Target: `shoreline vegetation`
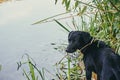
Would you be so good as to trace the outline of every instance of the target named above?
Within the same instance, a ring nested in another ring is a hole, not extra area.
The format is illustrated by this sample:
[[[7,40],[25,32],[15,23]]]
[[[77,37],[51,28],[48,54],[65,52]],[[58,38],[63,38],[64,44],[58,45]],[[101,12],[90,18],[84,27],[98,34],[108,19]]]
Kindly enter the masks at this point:
[[[106,44],[110,45],[113,50],[117,53],[120,54],[120,16],[119,18],[120,12],[120,1],[118,0],[110,1],[112,0],[92,0],[88,1],[80,0],[65,0],[59,1],[61,0],[55,0],[55,4],[57,5],[61,3],[64,7],[65,7],[66,11],[65,13],[58,14],[47,18],[33,23],[33,25],[50,22],[54,21],[62,28],[67,32],[69,32],[72,30],[81,30],[89,32],[93,36],[97,39],[103,40]],[[74,57],[68,56],[66,57],[66,54],[65,57],[68,60],[64,62],[64,59],[63,60],[62,58],[63,62],[61,60],[61,63],[59,65],[63,66],[61,67],[63,68],[59,67],[59,68],[61,72],[55,76],[59,77],[57,78],[59,79],[52,79],[55,80],[85,80],[85,74],[84,65],[82,61],[82,57],[83,55],[78,56],[73,59],[72,58]],[[71,24],[65,24],[61,22],[61,20],[65,20],[69,18],[70,20],[71,18]],[[68,16],[60,18],[56,18],[59,16],[65,15],[67,14]],[[78,51],[71,56],[74,56],[74,54],[79,54],[80,52]],[[94,80],[94,77],[93,78]]]
[[[47,18],[36,22],[31,25],[33,25],[45,23],[55,21],[59,26],[59,27],[63,28],[66,32],[70,32],[72,30],[81,30],[85,31],[90,32],[90,34],[96,38],[104,41],[113,48],[116,53],[120,53],[120,16],[119,18],[120,12],[120,1],[118,0],[113,1],[109,0],[93,0],[89,1],[79,0],[66,0],[58,1],[60,0],[55,0],[55,3],[56,5],[61,3],[65,8],[66,10],[66,12],[63,12],[61,13]],[[60,21],[64,19],[67,22],[68,17],[70,20],[71,18],[71,24],[65,24]],[[62,16],[63,15],[69,15],[61,18],[57,18],[58,16]]]

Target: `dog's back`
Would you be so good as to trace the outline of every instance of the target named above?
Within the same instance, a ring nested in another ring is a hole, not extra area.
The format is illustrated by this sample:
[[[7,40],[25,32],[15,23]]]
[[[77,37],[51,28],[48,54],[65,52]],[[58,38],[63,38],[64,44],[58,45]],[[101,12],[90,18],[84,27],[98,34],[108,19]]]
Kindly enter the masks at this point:
[[[87,49],[83,51],[84,57],[84,62],[87,68],[91,69],[89,70],[96,72],[99,77],[98,76],[99,80],[102,73],[102,76],[105,76],[102,80],[120,80],[120,57],[119,55],[114,53],[114,51],[110,48],[111,47],[107,45],[102,41],[97,40],[91,44]],[[109,76],[109,78],[107,77],[106,76]]]

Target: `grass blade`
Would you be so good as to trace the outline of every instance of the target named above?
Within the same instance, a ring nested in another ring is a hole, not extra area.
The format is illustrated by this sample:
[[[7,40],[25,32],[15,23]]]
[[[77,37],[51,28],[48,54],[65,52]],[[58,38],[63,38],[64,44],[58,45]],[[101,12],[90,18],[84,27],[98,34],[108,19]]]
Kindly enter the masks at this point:
[[[31,63],[30,59],[28,57],[28,63],[29,61],[28,65],[29,63],[30,72],[32,79],[33,80],[35,80],[35,77],[34,68]]]
[[[29,76],[27,74],[23,68],[23,73],[24,73],[27,79],[28,80],[30,80]]]
[[[36,22],[31,25],[34,25],[39,24],[43,23],[43,22],[53,18],[58,16],[63,15],[68,13],[70,12],[66,12],[64,13],[58,14],[47,18]]]
[[[59,22],[60,21],[55,20],[56,23],[58,24],[64,29],[68,32],[69,32],[71,31],[64,26],[64,25]]]
[[[44,70],[40,71],[33,63],[30,62],[30,63],[37,71],[42,79],[43,80],[45,80],[44,73],[44,71],[42,75],[42,71]]]
[[[68,80],[72,80],[70,78],[70,63],[71,59],[70,61],[70,56],[68,56],[68,77],[67,75],[68,79]]]

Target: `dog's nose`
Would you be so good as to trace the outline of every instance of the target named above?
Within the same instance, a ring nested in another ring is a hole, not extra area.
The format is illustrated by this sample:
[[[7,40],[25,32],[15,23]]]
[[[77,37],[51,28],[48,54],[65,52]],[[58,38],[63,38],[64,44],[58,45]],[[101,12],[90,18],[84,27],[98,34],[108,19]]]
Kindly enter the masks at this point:
[[[66,48],[66,52],[70,52],[67,50]]]
[[[71,53],[71,50],[67,49],[66,50],[67,53]]]

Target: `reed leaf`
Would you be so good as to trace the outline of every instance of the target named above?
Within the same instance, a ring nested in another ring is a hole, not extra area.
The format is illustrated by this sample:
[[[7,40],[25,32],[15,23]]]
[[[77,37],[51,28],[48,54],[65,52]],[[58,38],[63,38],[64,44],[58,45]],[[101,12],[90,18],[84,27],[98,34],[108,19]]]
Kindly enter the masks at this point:
[[[70,5],[71,0],[69,0],[66,4],[66,10],[68,10]]]
[[[27,79],[27,80],[31,80],[30,79],[25,70],[23,68],[23,72]]]
[[[29,58],[28,57],[28,62],[30,63],[28,63],[30,70],[30,72],[32,80],[35,80],[35,75],[34,68],[31,64],[31,62]]]
[[[66,0],[63,0],[62,3],[63,4],[64,4]]]
[[[75,3],[75,9],[78,7],[79,3],[77,0]]]
[[[29,64],[33,65],[31,66],[34,67],[37,72],[38,72],[40,77],[41,77],[42,80],[45,80],[44,71],[44,69],[41,70],[43,71],[39,70],[30,60]]]
[[[84,6],[84,7],[81,12],[81,15],[86,11],[87,7],[88,6]]]
[[[71,60],[69,55],[68,57],[68,80],[71,80],[70,74],[71,72],[70,64]]]
[[[50,19],[52,19],[58,16],[60,16],[68,13],[70,12],[65,12],[63,13],[62,13],[49,17],[42,20],[36,22],[31,25],[34,25],[44,23],[46,21]]]
[[[57,4],[57,1],[59,0],[55,0],[55,4]]]
[[[54,21],[62,27],[62,28],[68,32],[69,32],[71,31],[67,28],[57,20]]]

